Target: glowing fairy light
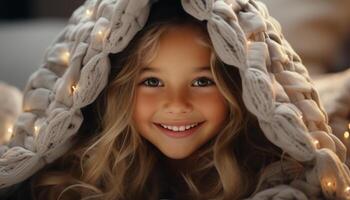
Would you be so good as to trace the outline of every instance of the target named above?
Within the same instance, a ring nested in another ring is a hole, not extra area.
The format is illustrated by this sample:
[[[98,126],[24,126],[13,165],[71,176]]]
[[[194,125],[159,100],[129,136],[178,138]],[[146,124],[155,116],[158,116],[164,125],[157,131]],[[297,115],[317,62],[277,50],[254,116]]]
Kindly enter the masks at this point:
[[[71,55],[70,54],[69,52],[64,52],[63,54],[62,52],[61,59],[66,63],[68,63]]]
[[[348,195],[350,195],[350,187],[349,186],[345,188],[345,193]]]
[[[349,186],[345,188],[345,192],[350,192],[350,187]]]
[[[87,10],[85,12],[86,16],[90,17],[91,16],[93,12],[89,9],[85,9]]]
[[[319,147],[320,144],[318,140],[314,140],[314,146],[315,144],[316,148],[320,148]]]
[[[328,181],[326,185],[329,187],[333,186],[332,185],[332,182]]]
[[[232,0],[225,0],[225,2],[228,6],[232,8],[233,6]]]
[[[11,127],[7,129],[7,132],[10,134],[14,133],[13,132],[13,128]]]
[[[14,128],[10,127],[6,129],[8,130],[7,131],[5,135],[4,136],[4,141],[7,142],[9,141],[13,134],[13,129]]]
[[[39,127],[38,126],[34,126],[35,135],[37,136],[39,133]]]
[[[65,52],[64,55],[65,57],[69,58],[70,57],[70,53],[69,52]]]
[[[105,36],[105,30],[102,29],[97,32],[97,37],[98,35],[99,40],[103,40]]]
[[[72,93],[76,92],[77,88],[77,85],[72,85],[71,88]]]
[[[344,134],[344,138],[347,139],[348,139],[350,135],[349,131],[345,131]]]
[[[251,40],[247,40],[247,46],[251,45],[252,41],[251,43]]]

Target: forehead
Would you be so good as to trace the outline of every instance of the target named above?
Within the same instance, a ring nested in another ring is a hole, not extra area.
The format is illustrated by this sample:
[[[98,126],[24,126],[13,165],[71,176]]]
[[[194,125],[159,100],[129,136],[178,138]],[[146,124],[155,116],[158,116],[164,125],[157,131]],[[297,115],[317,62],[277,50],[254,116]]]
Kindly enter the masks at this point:
[[[161,66],[160,68],[148,66],[146,66],[141,69],[141,73],[150,72],[161,72],[162,70]],[[191,69],[195,72],[204,72],[209,71],[211,70],[210,66],[201,66],[197,67],[194,67]]]
[[[197,71],[201,71],[208,70],[210,65],[211,49],[207,46],[203,45],[203,33],[197,29],[189,26],[178,26],[175,28],[170,29],[161,36],[159,40],[159,46],[157,50],[156,54],[154,58],[149,64],[150,67],[144,67],[143,71],[152,71],[152,67],[154,71],[163,69],[167,68],[174,69],[179,69],[183,68],[188,69],[194,69]]]

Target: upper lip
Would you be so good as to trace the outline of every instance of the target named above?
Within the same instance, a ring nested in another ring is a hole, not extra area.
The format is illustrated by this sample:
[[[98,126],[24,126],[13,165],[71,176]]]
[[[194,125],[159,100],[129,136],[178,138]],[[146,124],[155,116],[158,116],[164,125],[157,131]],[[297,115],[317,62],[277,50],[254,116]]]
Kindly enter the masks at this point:
[[[188,125],[197,124],[197,123],[199,124],[205,121],[200,121],[202,122],[166,122],[162,123],[164,122],[157,123],[155,124],[160,124],[168,126],[184,126]]]

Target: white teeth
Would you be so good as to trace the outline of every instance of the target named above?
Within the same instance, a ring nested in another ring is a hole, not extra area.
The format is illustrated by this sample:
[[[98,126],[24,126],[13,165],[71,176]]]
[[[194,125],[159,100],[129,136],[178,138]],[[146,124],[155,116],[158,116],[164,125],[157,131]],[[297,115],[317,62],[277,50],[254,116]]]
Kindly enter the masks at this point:
[[[161,124],[160,125],[164,128],[174,131],[184,131],[194,127],[198,125],[198,123],[195,123],[195,124],[183,126],[169,126]]]
[[[181,128],[180,126],[178,130],[180,131],[184,131],[185,130],[185,126],[181,126]]]

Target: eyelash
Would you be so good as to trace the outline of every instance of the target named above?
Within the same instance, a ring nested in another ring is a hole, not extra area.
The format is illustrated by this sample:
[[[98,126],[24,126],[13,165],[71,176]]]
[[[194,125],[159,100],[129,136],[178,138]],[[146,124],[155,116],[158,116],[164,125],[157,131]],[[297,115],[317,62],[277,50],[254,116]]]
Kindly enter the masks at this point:
[[[196,81],[201,80],[206,80],[208,84],[209,81],[210,83],[208,85],[204,86],[194,86],[197,87],[206,87],[210,86],[215,85],[214,81],[209,78],[205,77],[201,77],[197,79],[196,80]],[[145,79],[139,84],[147,87],[159,87],[157,86],[152,86],[145,84],[147,81],[154,79],[152,80],[156,80],[158,81],[160,80],[154,77],[150,77]],[[161,85],[160,87],[162,87]]]

